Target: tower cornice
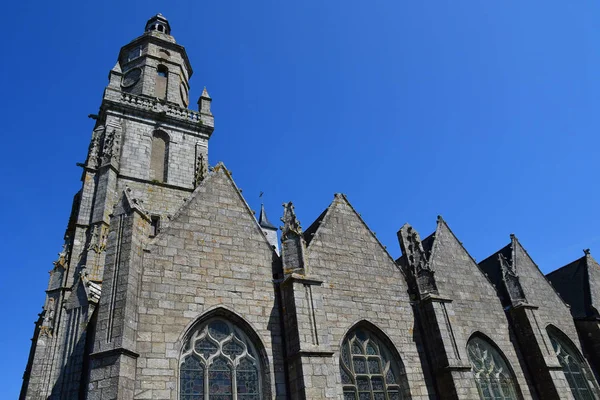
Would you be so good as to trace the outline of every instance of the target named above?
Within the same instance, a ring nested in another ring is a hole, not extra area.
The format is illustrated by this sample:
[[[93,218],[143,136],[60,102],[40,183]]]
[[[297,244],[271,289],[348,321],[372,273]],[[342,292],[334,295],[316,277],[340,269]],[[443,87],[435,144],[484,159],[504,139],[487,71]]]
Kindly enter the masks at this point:
[[[188,130],[199,132],[210,137],[214,129],[214,120],[213,116],[185,108],[153,98],[144,96],[140,96],[114,90],[107,89],[104,98],[101,108],[103,110],[114,109],[129,113],[143,116],[150,120],[158,121],[162,121],[180,126],[185,126]]]

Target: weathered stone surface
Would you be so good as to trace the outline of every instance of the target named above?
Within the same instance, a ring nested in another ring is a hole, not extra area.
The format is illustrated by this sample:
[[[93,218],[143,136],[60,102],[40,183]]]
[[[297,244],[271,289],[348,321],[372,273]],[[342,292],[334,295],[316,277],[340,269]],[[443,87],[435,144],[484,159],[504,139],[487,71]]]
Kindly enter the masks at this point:
[[[508,249],[477,265],[441,218],[434,234],[422,241],[412,227],[405,225],[398,234],[404,255],[395,262],[342,194],[303,232],[291,202],[285,205],[280,256],[277,251],[277,230],[267,219],[263,208],[258,222],[223,164],[208,168],[208,141],[214,129],[210,95],[204,89],[195,112],[187,108],[191,67],[185,51],[170,34],[170,24],[159,14],[148,21],[145,33],[122,48],[117,65],[111,70],[82,173],[82,189],[75,195],[63,248],[51,272],[44,308],[37,321],[21,394],[22,399],[181,399],[181,378],[191,370],[200,377],[198,365],[212,369],[218,357],[225,358],[234,383],[242,358],[248,361],[245,378],[257,371],[256,389],[264,399],[348,399],[357,382],[399,391],[405,399],[476,399],[480,397],[466,347],[472,337],[484,338],[507,362],[521,399],[572,399],[565,376],[552,349],[546,327],[559,330],[578,352],[582,351],[569,310],[514,237]],[[600,353],[600,329],[595,318],[600,297],[600,266],[586,254],[589,299],[571,300],[593,313],[576,322],[590,360]],[[232,398],[242,398],[236,392],[255,389],[231,384]],[[183,361],[202,361],[186,371]],[[215,389],[214,381],[204,379],[206,391]],[[225,324],[228,334],[220,331],[215,321]],[[362,373],[371,367],[369,380]]]

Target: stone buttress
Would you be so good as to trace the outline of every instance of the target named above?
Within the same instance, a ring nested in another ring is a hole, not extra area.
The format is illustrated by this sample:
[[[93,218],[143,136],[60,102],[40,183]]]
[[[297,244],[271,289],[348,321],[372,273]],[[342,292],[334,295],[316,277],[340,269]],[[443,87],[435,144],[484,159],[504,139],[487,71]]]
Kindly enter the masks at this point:
[[[514,372],[518,395],[530,399],[530,391],[513,344],[509,328],[500,302],[497,298],[494,288],[442,218],[438,217],[436,232],[422,241],[414,228],[407,224],[397,233],[403,253],[397,263],[402,266],[426,342],[426,351],[429,356],[438,397],[442,399],[477,399],[479,395],[467,352],[467,344],[471,337],[482,335],[490,339],[500,350]]]
[[[510,244],[481,262],[480,267],[486,271],[498,289],[498,295],[506,308],[507,316],[513,329],[527,369],[532,377],[535,388],[539,397],[545,399],[571,399],[572,395],[569,385],[550,340],[548,329],[551,327],[561,332],[578,348],[580,348],[576,329],[568,307],[544,276],[515,236],[511,235]],[[591,381],[592,390],[598,395],[595,383]]]

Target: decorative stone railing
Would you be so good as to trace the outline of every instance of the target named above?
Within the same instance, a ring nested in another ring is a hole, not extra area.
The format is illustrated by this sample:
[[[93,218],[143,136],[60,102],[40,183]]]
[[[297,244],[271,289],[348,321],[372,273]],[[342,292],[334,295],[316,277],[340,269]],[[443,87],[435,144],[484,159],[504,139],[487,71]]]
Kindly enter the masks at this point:
[[[157,99],[139,96],[127,93],[122,93],[121,102],[135,107],[160,113],[166,113],[166,115],[187,120],[191,122],[202,123],[201,114],[198,112],[170,104],[163,103]]]

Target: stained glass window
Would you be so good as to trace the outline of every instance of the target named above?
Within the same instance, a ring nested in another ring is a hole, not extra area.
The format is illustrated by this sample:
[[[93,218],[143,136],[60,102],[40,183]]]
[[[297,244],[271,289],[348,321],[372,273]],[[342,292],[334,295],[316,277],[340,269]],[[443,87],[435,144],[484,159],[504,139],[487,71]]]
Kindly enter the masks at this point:
[[[381,341],[368,331],[360,328],[349,333],[342,345],[340,353],[340,371],[342,379],[344,400],[402,400],[402,391],[397,379],[399,367]]]
[[[209,321],[201,326],[191,337],[185,345],[180,368],[180,400],[257,400],[262,398],[260,366],[255,349],[246,335],[238,328],[224,319],[216,318]]]
[[[560,363],[573,395],[576,400],[595,400],[590,384],[587,378],[590,374],[579,352],[568,340],[561,338],[559,333],[553,332],[550,328],[548,332],[552,345]]]
[[[473,373],[475,378],[481,400],[517,400],[517,395],[514,377],[503,357],[487,340],[477,336],[470,339],[467,345],[468,358],[472,366]]]

